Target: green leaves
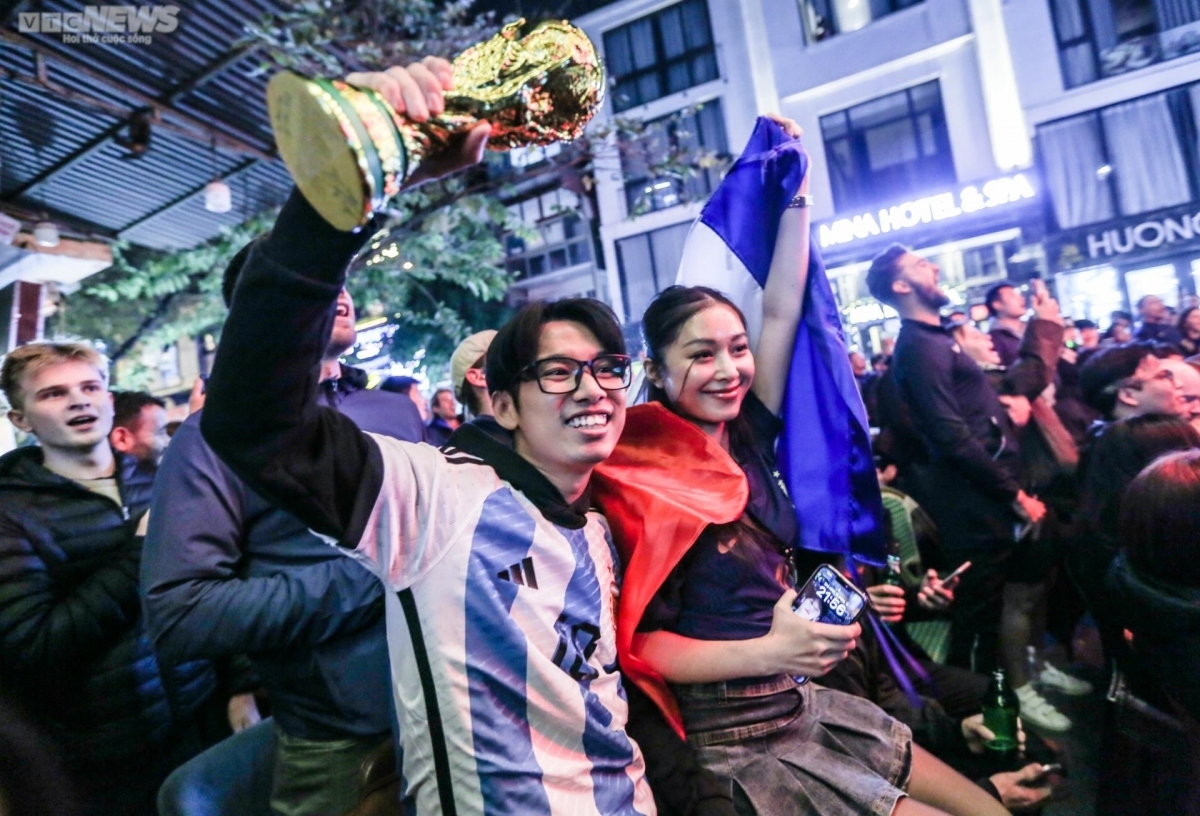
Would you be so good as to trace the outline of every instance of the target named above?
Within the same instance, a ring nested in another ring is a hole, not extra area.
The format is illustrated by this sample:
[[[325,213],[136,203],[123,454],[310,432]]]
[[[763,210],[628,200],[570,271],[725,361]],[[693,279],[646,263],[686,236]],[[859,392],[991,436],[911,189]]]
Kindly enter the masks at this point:
[[[491,12],[476,16],[471,10],[475,0],[291,0],[283,12],[267,15],[245,27],[248,38],[263,43],[267,59],[262,68],[286,68],[302,74],[339,77],[353,71],[382,70],[394,65],[405,65],[428,55],[452,57],[467,47],[491,36],[499,26]]]
[[[60,304],[49,332],[52,336],[72,336],[103,342],[113,362],[132,354],[136,359],[143,348],[160,348],[219,326],[226,313],[221,294],[221,279],[228,262],[239,249],[272,227],[276,213],[272,210],[235,227],[225,229],[219,237],[190,250],[164,254],[122,244],[114,246],[114,265],[87,280],[80,290],[66,297]]]
[[[384,313],[400,324],[391,353],[395,360],[410,361],[420,349],[432,379],[439,379],[456,344],[471,332],[501,325],[513,311],[505,299],[513,279],[505,269],[504,236],[510,233],[531,243],[540,233],[511,216],[507,204],[530,192],[561,186],[577,194],[586,213],[595,213],[595,176],[677,180],[682,201],[700,186],[686,183],[699,174],[724,171],[729,158],[699,147],[692,125],[699,105],[651,123],[620,117],[606,124],[593,124],[582,138],[517,168],[502,154],[490,153],[479,168],[402,193],[391,205],[387,227],[372,239],[354,264],[348,286],[361,314]],[[141,350],[159,348],[202,333],[217,334],[226,313],[220,294],[222,273],[233,253],[273,224],[274,212],[261,215],[201,246],[183,252],[158,253],[135,247],[118,246],[113,267],[91,278],[61,304],[50,333],[104,341],[112,357],[141,360]],[[338,77],[352,71],[379,70],[432,54],[449,57],[495,33],[501,21],[472,14],[473,0],[288,0],[285,10],[246,25],[247,40],[261,44],[262,71],[288,68],[302,73]],[[647,208],[636,201],[631,216]]]

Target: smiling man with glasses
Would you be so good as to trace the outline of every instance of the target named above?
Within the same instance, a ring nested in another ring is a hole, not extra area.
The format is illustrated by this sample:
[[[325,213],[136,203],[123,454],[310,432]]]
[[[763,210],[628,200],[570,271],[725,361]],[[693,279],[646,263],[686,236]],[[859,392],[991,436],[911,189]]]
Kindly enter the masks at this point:
[[[1152,344],[1130,343],[1104,349],[1088,359],[1080,373],[1080,380],[1085,400],[1108,420],[1117,420],[1152,414],[1165,415],[1183,415],[1183,406],[1180,391],[1172,371],[1156,356]]]
[[[362,562],[385,586],[388,638],[407,789],[419,812],[449,814],[655,814],[650,781],[673,812],[733,813],[729,793],[698,768],[685,743],[672,733],[646,750],[664,772],[659,778],[627,731],[661,715],[629,715],[637,690],[622,685],[617,663],[614,619],[619,567],[606,523],[589,505],[587,490],[593,468],[611,453],[624,426],[629,369],[622,332],[610,308],[592,299],[529,303],[491,340],[484,364],[496,421],[513,435],[511,449],[471,423],[461,426],[440,450],[363,432],[350,420],[317,402],[317,366],[349,262],[374,231],[340,232],[325,223],[298,193],[292,193],[270,236],[250,253],[226,323],[209,387],[201,429],[215,451],[245,480]],[[396,108],[422,121],[427,97],[439,101],[449,75],[445,61],[430,61],[356,79],[380,90]],[[464,138],[442,171],[479,161],[487,126],[479,126]]]

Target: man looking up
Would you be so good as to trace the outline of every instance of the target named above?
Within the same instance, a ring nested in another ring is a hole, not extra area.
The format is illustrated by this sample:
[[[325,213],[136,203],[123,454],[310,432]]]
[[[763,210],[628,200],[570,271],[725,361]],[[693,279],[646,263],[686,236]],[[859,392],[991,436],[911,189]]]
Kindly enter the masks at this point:
[[[177,432],[157,477],[142,572],[142,587],[148,628],[160,653],[175,658],[227,658],[247,654],[271,699],[277,745],[271,796],[272,812],[289,816],[319,816],[349,812],[358,801],[358,768],[391,732],[390,685],[382,586],[363,565],[343,556],[315,535],[301,519],[272,505],[235,475],[206,444],[200,432],[201,413],[192,414]],[[353,302],[344,288],[337,295],[334,317],[320,361],[318,402],[343,414],[365,431],[420,443],[424,430],[416,406],[405,396],[366,388],[367,373],[337,362],[356,339]],[[232,296],[238,275],[257,242],[240,251],[226,272],[224,291]]]
[[[170,440],[167,429],[166,401],[147,393],[134,391],[113,392],[114,418],[109,440],[113,448],[151,466],[157,466]]]
[[[432,444],[439,447],[445,443],[453,432],[459,427],[460,423],[457,413],[457,407],[453,390],[449,388],[440,388],[434,393],[431,403],[431,409],[433,416],[427,428],[426,438]]]
[[[1025,330],[1025,324],[1022,320],[1027,310],[1026,299],[1012,283],[1002,282],[991,287],[985,295],[985,301],[990,317],[989,333],[992,338],[994,347],[1000,358],[1000,363],[1005,366],[1012,365],[1019,355],[1020,344]]]
[[[1038,522],[1046,512],[1041,502],[1020,489],[1016,436],[1004,406],[983,371],[941,324],[939,310],[950,301],[938,286],[938,266],[898,244],[878,255],[868,271],[867,283],[872,296],[896,309],[903,321],[891,368],[902,402],[910,413],[910,426],[924,443],[929,460],[912,466],[905,485],[937,523],[942,539],[943,567],[953,568],[968,560],[973,566],[962,575],[958,601],[951,610],[952,630],[949,663],[983,672],[994,668],[1007,559],[1015,546],[1014,528],[1024,521]],[[1051,327],[1057,322],[1056,348],[1061,345],[1061,323],[1055,302],[1046,295],[1035,304],[1035,313]],[[1030,364],[1033,394],[1038,394],[1053,377],[1053,368],[1033,360]]]
[[[614,623],[616,564],[604,523],[588,509],[586,491],[593,467],[611,452],[623,427],[630,366],[619,325],[607,306],[584,298],[528,305],[500,331],[488,350],[486,374],[497,421],[513,434],[513,450],[467,424],[444,450],[361,432],[350,420],[316,403],[316,365],[349,260],[372,232],[338,233],[295,192],[281,212],[272,235],[250,253],[222,339],[201,426],[210,444],[242,477],[371,568],[385,585],[392,671],[404,753],[404,776],[419,813],[472,814],[654,814],[641,752],[626,733],[627,709],[617,668]],[[439,111],[452,74],[446,61],[429,58],[406,69],[349,76],[350,82],[375,88],[399,111],[419,122]],[[421,167],[426,179],[479,161],[490,128],[481,123]]]
[[[215,678],[210,663],[196,661],[169,668],[160,664],[142,624],[137,579],[143,544],[139,530],[149,504],[153,470],[109,446],[114,409],[104,359],[91,346],[75,343],[31,343],[9,353],[0,368],[0,385],[11,408],[8,417],[17,428],[36,437],[40,445],[14,450],[0,458],[0,674],[6,689],[45,727],[58,744],[90,814],[154,814],[156,791],[169,772],[218,735],[202,733],[201,708],[214,692]]]

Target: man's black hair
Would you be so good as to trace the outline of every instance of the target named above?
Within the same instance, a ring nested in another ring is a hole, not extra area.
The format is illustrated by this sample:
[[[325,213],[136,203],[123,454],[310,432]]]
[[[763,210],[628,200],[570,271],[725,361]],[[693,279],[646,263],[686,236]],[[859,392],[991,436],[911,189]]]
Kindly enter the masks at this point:
[[[1088,329],[1099,329],[1098,324],[1088,319],[1075,320],[1075,328],[1081,331]]]
[[[140,420],[141,413],[144,408],[151,405],[166,409],[167,403],[162,399],[142,391],[113,391],[114,417],[113,427],[122,427],[133,430]]]
[[[1119,383],[1133,376],[1143,360],[1155,352],[1153,345],[1139,342],[1133,342],[1101,349],[1087,359],[1080,372],[1080,384],[1085,402],[1107,418],[1111,417],[1116,406]]]
[[[998,313],[993,304],[1001,299],[1001,292],[1005,289],[1014,289],[1017,287],[1012,283],[1005,280],[995,284],[986,291],[984,298],[984,302],[991,317],[996,317]]]
[[[500,329],[488,348],[485,365],[487,385],[490,395],[506,390],[516,400],[524,369],[536,360],[543,327],[549,322],[562,321],[578,323],[595,336],[604,353],[626,354],[626,344],[619,322],[609,306],[593,298],[568,298],[555,301],[534,301],[525,305]]]
[[[892,290],[892,286],[899,274],[899,259],[910,251],[908,247],[900,244],[893,244],[874,258],[868,270],[866,279],[868,290],[873,297],[881,302],[891,306],[895,306],[895,294]]]

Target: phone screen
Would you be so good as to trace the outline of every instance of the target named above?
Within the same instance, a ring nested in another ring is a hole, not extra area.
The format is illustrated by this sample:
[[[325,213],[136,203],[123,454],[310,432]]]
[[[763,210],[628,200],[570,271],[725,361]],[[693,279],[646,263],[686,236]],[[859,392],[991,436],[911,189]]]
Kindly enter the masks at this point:
[[[852,625],[865,609],[867,601],[865,595],[855,587],[836,570],[828,565],[822,565],[812,575],[800,590],[792,608],[795,613],[811,621],[837,625]],[[810,679],[805,676],[793,676],[794,680],[801,686]]]
[[[866,606],[866,598],[839,573],[830,566],[822,565],[813,574],[800,591],[793,606],[793,611],[810,621],[839,625],[849,625],[855,622]]]

